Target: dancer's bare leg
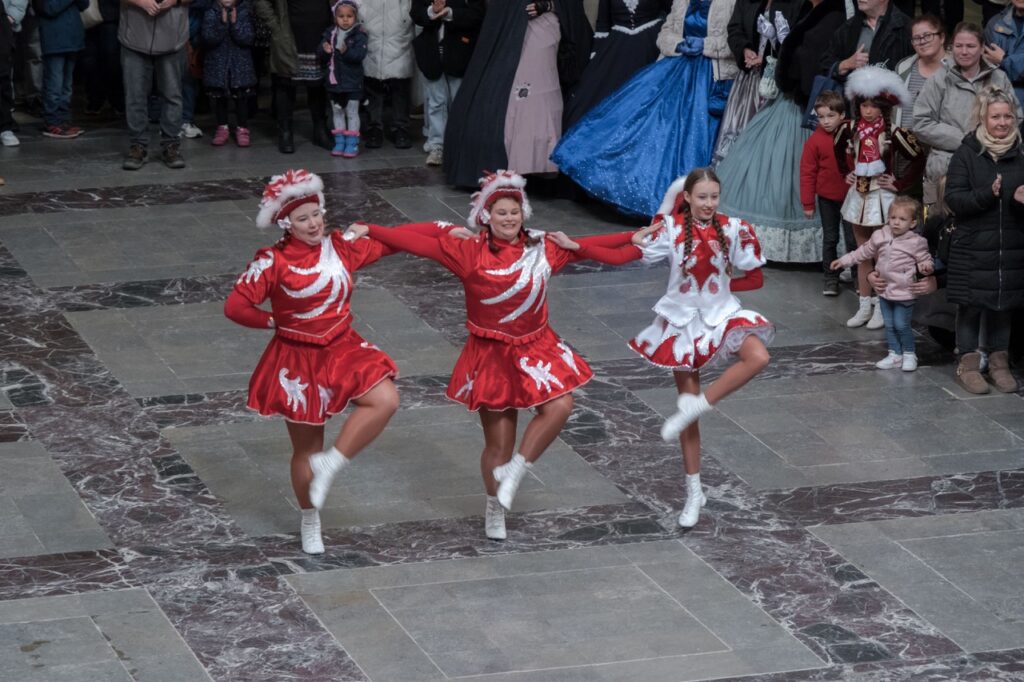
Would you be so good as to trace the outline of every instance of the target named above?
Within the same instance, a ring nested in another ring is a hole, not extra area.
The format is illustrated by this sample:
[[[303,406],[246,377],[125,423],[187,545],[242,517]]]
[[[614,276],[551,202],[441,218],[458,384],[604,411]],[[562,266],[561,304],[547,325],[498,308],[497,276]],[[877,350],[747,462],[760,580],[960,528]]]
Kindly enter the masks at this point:
[[[685,474],[696,474],[700,472],[700,441],[699,422],[695,421],[684,429],[679,437],[683,458]],[[682,372],[676,371],[674,377],[678,392],[696,395],[700,393],[699,372]]]
[[[313,506],[309,498],[309,486],[312,476],[309,461],[309,457],[323,449],[324,435],[324,426],[286,422],[289,435],[292,443],[293,453],[291,460],[291,480],[294,494],[301,509],[309,509]]]
[[[714,381],[703,392],[709,404],[715,404],[747,383],[767,366],[770,360],[769,354],[761,339],[753,335],[748,335],[741,345],[737,352],[737,361],[729,367]]]
[[[390,379],[384,379],[363,395],[353,400],[355,408],[345,421],[333,447],[308,459],[312,472],[310,480],[309,498],[314,507],[322,508],[334,477],[356,455],[379,435],[398,408],[399,402],[396,388]]]
[[[574,403],[573,395],[569,393],[542,404],[536,408],[537,413],[527,426],[519,450],[525,460],[531,463],[537,460],[561,432],[571,413]]]
[[[479,414],[484,434],[485,445],[481,455],[481,472],[487,495],[494,497],[497,491],[497,483],[493,476],[493,469],[505,463],[512,457],[515,443],[517,422],[517,410],[511,409],[496,411],[480,408]]]
[[[347,459],[352,459],[380,434],[399,406],[399,396],[394,383],[389,379],[380,382],[364,395],[353,400],[355,408],[346,420],[335,442],[335,446]]]

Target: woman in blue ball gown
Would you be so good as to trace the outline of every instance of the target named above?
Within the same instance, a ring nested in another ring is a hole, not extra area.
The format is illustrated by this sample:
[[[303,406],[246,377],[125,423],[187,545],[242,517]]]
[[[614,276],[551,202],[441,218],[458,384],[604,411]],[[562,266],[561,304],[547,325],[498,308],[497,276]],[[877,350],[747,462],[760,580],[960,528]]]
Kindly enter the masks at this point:
[[[658,38],[658,45],[665,58],[645,68],[591,111],[566,133],[551,156],[558,168],[591,195],[618,208],[626,214],[650,216],[655,213],[663,195],[672,182],[694,168],[709,164],[714,147],[720,118],[736,68],[730,53],[714,58],[704,55],[710,6],[723,0],[675,0]]]

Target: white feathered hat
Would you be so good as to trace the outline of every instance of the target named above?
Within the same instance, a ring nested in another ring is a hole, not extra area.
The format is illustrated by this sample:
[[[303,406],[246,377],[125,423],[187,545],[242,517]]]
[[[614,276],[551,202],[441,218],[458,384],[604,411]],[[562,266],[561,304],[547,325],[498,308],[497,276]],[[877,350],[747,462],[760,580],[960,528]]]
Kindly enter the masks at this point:
[[[904,82],[895,72],[876,66],[869,65],[858,68],[848,76],[844,88],[845,96],[853,102],[869,99],[882,101],[894,106],[910,107],[912,103],[912,98]]]
[[[317,202],[322,209],[325,203],[322,178],[304,169],[294,170],[290,169],[283,174],[273,176],[264,189],[256,222],[258,227],[265,228],[286,219],[290,213],[302,204]]]
[[[471,208],[469,216],[470,226],[487,227],[490,223],[490,208],[499,198],[513,198],[521,204],[524,221],[532,216],[532,209],[525,192],[526,179],[514,171],[500,170],[494,173],[488,173],[479,180],[480,190],[472,195]]]

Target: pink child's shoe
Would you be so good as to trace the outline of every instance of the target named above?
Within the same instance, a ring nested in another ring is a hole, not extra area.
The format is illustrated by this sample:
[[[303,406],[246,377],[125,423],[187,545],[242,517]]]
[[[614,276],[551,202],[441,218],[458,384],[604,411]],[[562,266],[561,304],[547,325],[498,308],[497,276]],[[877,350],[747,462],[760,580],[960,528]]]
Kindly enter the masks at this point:
[[[212,146],[221,146],[226,143],[230,136],[229,128],[225,124],[217,127],[211,142]]]
[[[235,135],[237,146],[242,147],[246,147],[250,146],[250,132],[248,128],[238,127],[235,132]]]

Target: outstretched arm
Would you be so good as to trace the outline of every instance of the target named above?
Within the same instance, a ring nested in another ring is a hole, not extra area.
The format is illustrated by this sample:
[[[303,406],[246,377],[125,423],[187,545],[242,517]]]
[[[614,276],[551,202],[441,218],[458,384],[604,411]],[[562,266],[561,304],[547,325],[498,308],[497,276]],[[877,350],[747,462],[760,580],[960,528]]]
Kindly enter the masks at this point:
[[[423,224],[407,224],[392,229],[377,225],[367,225],[369,236],[390,248],[433,260],[441,264],[460,277],[464,274],[464,269],[448,250],[442,247],[441,239],[435,238],[418,233],[418,231]],[[436,223],[427,223],[432,226],[436,229]]]
[[[634,232],[625,232],[606,235],[594,235],[580,238],[575,240],[579,245],[579,249],[571,256],[571,261],[577,261],[587,259],[611,265],[620,265],[640,258],[643,254],[631,241]]]

